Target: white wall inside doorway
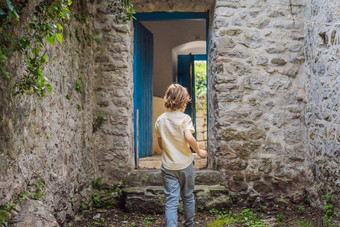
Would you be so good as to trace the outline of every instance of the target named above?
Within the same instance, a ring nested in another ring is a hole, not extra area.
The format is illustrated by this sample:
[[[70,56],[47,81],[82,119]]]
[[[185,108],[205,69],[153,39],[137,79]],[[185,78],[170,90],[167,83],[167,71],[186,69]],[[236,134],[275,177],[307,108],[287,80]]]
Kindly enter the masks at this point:
[[[163,97],[167,87],[174,81],[173,66],[173,49],[183,44],[194,41],[205,41],[206,37],[206,21],[203,19],[196,19],[194,20],[168,21],[142,21],[141,23],[149,30],[153,33],[154,43],[154,96]]]

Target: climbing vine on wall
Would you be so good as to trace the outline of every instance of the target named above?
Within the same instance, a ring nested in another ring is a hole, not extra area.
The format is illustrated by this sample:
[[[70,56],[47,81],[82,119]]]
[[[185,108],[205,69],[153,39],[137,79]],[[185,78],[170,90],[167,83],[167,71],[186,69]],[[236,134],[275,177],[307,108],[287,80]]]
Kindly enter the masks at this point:
[[[0,12],[0,73],[3,78],[10,78],[10,74],[6,71],[5,66],[10,55],[16,52],[23,56],[25,60],[25,73],[15,82],[12,93],[15,95],[24,93],[35,94],[39,96],[45,96],[51,92],[52,88],[46,75],[43,74],[43,68],[49,59],[46,53],[48,49],[48,45],[54,46],[56,40],[61,44],[63,40],[63,24],[70,19],[69,8],[72,2],[69,0],[45,0],[36,5],[28,24],[24,32],[14,28],[24,19],[20,18],[21,11],[29,1],[14,1],[6,0],[6,5],[1,5]]]
[[[5,69],[8,62],[8,58],[16,53],[23,56],[25,66],[25,72],[14,82],[12,90],[12,95],[25,94],[23,93],[34,94],[41,96],[46,96],[52,92],[52,88],[47,75],[43,74],[44,67],[48,61],[47,50],[57,42],[62,44],[63,40],[63,27],[70,19],[70,12],[71,0],[41,0],[34,8],[33,13],[29,15],[29,18],[22,18],[22,12],[28,3],[28,0],[0,0],[0,76],[4,79],[9,79],[13,76]],[[116,20],[125,22],[132,19],[135,12],[132,5],[129,0],[108,0],[108,11],[116,16]],[[85,22],[86,14],[75,14],[75,19],[80,22]],[[24,27],[23,22],[28,25]],[[78,31],[76,27],[76,36]]]

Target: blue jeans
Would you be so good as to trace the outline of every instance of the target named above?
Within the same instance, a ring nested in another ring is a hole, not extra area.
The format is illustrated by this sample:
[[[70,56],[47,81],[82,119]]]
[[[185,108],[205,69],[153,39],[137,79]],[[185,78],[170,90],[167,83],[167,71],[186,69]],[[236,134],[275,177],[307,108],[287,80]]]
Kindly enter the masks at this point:
[[[166,227],[178,227],[178,218],[177,213],[179,202],[179,196],[181,196],[183,203],[183,209],[185,221],[184,220],[183,226],[190,227],[194,226],[194,222],[195,204],[193,190],[194,192],[194,162],[186,168],[181,170],[168,170],[161,166],[162,179],[166,201],[165,208]]]

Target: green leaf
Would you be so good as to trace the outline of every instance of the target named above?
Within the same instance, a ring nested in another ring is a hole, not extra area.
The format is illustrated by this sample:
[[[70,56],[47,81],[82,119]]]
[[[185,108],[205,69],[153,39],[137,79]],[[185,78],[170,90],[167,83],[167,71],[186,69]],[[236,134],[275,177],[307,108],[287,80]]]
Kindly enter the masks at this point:
[[[11,12],[12,10],[13,12],[14,8],[12,4],[11,4],[10,0],[6,0],[7,5]]]
[[[0,9],[0,15],[5,15],[6,14],[4,10],[1,8]]]
[[[72,1],[68,0],[68,5],[69,7],[72,3]]]
[[[68,20],[70,19],[69,10],[68,8],[64,8],[65,13]]]
[[[58,41],[62,44],[63,38],[61,33],[56,33],[56,37]]]
[[[54,46],[55,38],[55,36],[51,35],[53,36],[50,36],[46,38],[46,42],[50,43],[53,47]]]
[[[58,23],[58,27],[63,33],[63,27],[59,24]]]
[[[18,21],[19,21],[19,17],[20,18],[16,11],[14,10],[12,11],[14,15],[17,20]]]

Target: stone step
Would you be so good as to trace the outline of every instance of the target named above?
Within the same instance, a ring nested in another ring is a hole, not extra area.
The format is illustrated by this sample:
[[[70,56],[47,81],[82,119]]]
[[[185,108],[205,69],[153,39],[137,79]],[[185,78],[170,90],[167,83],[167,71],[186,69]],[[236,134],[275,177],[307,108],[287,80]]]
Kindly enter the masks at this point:
[[[162,163],[160,155],[154,155],[150,157],[140,158],[138,164],[139,162],[139,168],[142,169],[160,169]],[[204,159],[200,158],[197,154],[193,153],[195,164],[194,168],[197,169],[201,169],[206,168],[207,164],[207,160],[206,158]]]
[[[165,198],[162,186],[150,186],[146,187],[131,187],[123,189],[123,204],[128,212],[155,213],[163,213],[165,205]],[[232,202],[229,196],[229,192],[224,186],[218,185],[195,185],[194,193],[195,197],[195,204],[196,210],[209,210],[213,208],[218,209],[225,208],[230,206]],[[181,202],[179,208],[181,208],[182,204]]]
[[[130,174],[126,182],[128,187],[147,186],[162,186],[161,170],[133,170]],[[220,172],[212,170],[206,169],[202,170],[195,170],[195,184],[198,185],[216,185],[220,183],[218,182],[222,182],[222,176]]]

